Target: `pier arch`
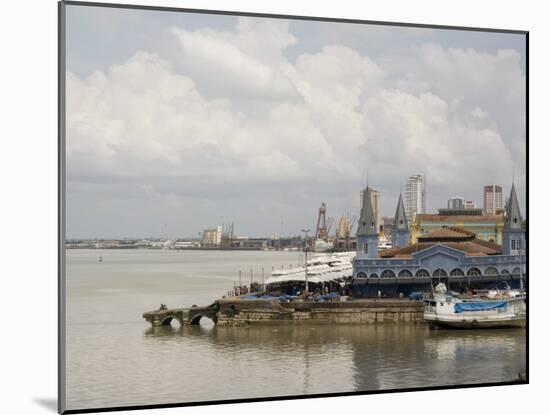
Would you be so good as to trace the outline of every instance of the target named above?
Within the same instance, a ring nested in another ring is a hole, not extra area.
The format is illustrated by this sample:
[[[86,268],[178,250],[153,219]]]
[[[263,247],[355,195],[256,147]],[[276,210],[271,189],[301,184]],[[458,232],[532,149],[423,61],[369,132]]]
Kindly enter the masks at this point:
[[[170,326],[173,319],[173,316],[168,316],[161,320],[160,325],[163,326]]]
[[[203,318],[212,323],[212,325],[215,325],[215,323],[211,316],[207,315],[199,314],[197,314],[193,316],[189,323],[191,325],[200,325],[200,322]]]
[[[217,323],[217,316],[219,309],[219,305],[217,301],[211,305],[206,307],[199,307],[195,306],[190,309],[188,315],[188,323],[191,325],[199,325],[202,318],[207,318],[215,324]]]
[[[173,321],[175,320],[179,326],[183,325],[182,317],[179,316],[175,314],[168,314],[162,317],[161,316],[160,325],[163,326],[171,326]]]

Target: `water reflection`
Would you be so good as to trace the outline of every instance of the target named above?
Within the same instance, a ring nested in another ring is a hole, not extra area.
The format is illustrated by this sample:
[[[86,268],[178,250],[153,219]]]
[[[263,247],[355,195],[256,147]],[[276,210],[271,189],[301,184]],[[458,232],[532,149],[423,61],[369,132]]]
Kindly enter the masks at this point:
[[[249,362],[257,361],[266,371],[276,371],[283,368],[287,375],[293,374],[301,378],[302,382],[297,381],[292,392],[307,393],[316,393],[346,391],[364,391],[413,387],[466,384],[516,380],[519,370],[524,369],[525,333],[523,329],[481,331],[431,330],[422,325],[341,325],[337,326],[307,325],[232,327],[210,327],[196,326],[148,328],[144,334],[153,342],[172,341],[176,343],[198,341],[201,347],[222,360],[232,358],[237,354]],[[285,383],[289,385],[294,382],[289,379]]]

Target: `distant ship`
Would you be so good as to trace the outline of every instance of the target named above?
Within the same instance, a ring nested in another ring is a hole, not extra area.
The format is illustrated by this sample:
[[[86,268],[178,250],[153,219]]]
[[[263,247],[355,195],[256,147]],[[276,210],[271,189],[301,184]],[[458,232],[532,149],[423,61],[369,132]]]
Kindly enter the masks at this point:
[[[322,239],[316,239],[314,242],[313,248],[314,252],[325,252],[333,248],[333,244]]]

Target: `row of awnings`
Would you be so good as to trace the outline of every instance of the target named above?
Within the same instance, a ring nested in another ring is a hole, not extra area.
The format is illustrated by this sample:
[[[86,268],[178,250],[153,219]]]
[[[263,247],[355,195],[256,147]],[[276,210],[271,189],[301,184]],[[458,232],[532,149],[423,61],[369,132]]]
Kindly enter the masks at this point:
[[[352,272],[352,268],[340,271],[336,270],[332,272],[328,272],[321,274],[308,275],[308,283],[319,284],[317,283],[339,282],[351,276]],[[287,283],[294,282],[298,283],[305,282],[305,272],[299,272],[288,275],[276,276],[272,276],[266,280],[266,285]]]

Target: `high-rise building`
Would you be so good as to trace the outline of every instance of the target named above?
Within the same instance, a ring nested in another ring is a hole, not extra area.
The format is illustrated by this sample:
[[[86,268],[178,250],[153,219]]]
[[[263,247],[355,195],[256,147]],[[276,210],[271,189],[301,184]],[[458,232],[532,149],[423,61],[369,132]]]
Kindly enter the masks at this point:
[[[465,207],[465,199],[459,196],[455,196],[448,199],[448,209],[464,209]]]
[[[494,184],[484,186],[483,197],[483,210],[485,214],[496,214],[498,209],[499,210],[503,209],[502,186]]]
[[[380,192],[373,188],[367,187],[368,196],[371,202],[375,220],[376,229],[380,230],[380,218],[379,214],[380,198]],[[363,206],[363,200],[364,200],[363,196],[364,190],[360,192],[361,204],[361,209]]]
[[[218,246],[221,244],[222,238],[223,233],[222,226],[218,226],[215,228],[209,229],[205,229],[202,233],[202,245],[209,246]]]
[[[376,228],[378,231],[380,228],[380,218],[379,214],[380,198],[380,193],[377,189],[369,188],[368,191],[372,206],[375,220]]]
[[[425,213],[425,175],[420,173],[410,176],[407,180],[405,192],[405,211],[407,219],[409,223],[413,221],[416,214],[419,213]]]

